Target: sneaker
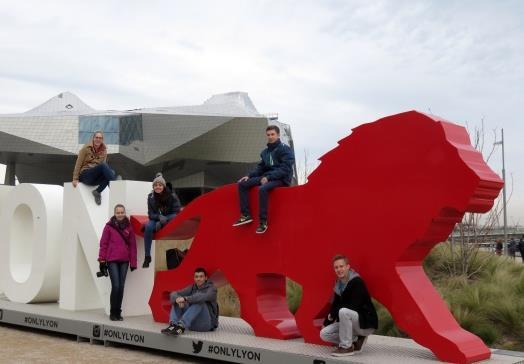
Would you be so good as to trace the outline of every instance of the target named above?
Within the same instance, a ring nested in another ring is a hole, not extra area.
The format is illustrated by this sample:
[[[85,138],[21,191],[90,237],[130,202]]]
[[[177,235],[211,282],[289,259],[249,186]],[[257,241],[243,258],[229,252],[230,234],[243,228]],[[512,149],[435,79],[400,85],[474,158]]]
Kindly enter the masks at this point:
[[[164,329],[161,330],[161,333],[167,335],[172,335],[177,327],[177,325],[170,323],[168,327]]]
[[[367,340],[367,336],[358,336],[357,341],[356,340],[353,344],[354,350],[355,352],[359,352],[361,351],[363,346],[366,342]]]
[[[96,189],[92,191],[92,195],[94,196],[95,202],[97,205],[101,205],[101,194],[102,193],[98,192]]]
[[[244,225],[252,222],[253,220],[251,216],[247,215],[241,215],[240,218],[231,226],[235,226],[233,227]]]
[[[142,267],[143,268],[149,268],[149,264],[151,263],[151,256],[145,256],[144,261]]]
[[[185,330],[184,326],[183,326],[179,324],[180,325],[176,325],[176,328],[173,334],[177,336],[182,334],[186,331]]]
[[[123,321],[124,320],[122,316],[120,315],[117,316],[117,321]]]
[[[350,356],[354,354],[354,346],[352,345],[351,347],[347,348],[338,347],[331,355],[337,357]]]
[[[261,222],[257,228],[256,231],[257,234],[262,234],[266,232],[268,228],[267,222]]]

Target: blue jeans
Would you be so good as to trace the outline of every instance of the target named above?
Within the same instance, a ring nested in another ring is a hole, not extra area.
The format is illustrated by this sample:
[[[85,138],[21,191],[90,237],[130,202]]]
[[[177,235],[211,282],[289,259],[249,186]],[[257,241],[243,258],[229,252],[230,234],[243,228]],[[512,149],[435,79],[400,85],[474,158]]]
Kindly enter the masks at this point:
[[[105,188],[109,185],[110,181],[114,181],[116,178],[115,172],[110,168],[108,164],[104,162],[96,166],[83,171],[79,177],[79,182],[83,183],[87,185],[92,186],[98,185],[96,190],[101,193]]]
[[[184,308],[180,308],[177,303],[173,303],[170,315],[170,322],[174,324],[182,324],[187,329],[194,331],[204,332],[213,330],[211,318],[206,302],[202,303],[186,304]]]
[[[268,181],[266,184],[260,186],[259,191],[259,218],[261,222],[267,222],[268,198],[268,194],[273,188],[284,186],[285,184],[283,181],[279,180]],[[240,208],[241,214],[246,216],[251,215],[249,205],[249,197],[248,193],[250,188],[260,185],[261,177],[253,177],[245,181],[238,183],[238,188],[240,200]]]
[[[144,237],[145,256],[151,256],[151,249],[153,237],[153,235],[155,231],[157,220],[150,220],[145,224]],[[166,224],[173,219],[176,215],[177,214],[172,214],[165,216],[167,220]],[[164,225],[161,226],[165,226],[165,223]]]
[[[118,316],[121,314],[121,307],[123,299],[125,282],[129,264],[129,262],[108,262],[108,271],[111,282],[112,287],[110,297],[110,314]]]

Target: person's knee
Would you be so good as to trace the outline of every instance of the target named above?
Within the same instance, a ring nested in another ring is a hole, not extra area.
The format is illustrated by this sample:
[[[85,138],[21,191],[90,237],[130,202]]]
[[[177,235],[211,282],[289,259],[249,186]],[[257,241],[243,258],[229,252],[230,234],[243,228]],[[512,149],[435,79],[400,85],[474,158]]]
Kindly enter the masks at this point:
[[[259,189],[259,194],[262,195],[266,194],[273,188],[272,186],[268,186],[268,184],[264,184],[266,185],[262,185]]]
[[[145,231],[150,233],[154,231],[156,226],[156,222],[151,220],[147,222],[145,226]]]
[[[329,339],[331,336],[331,330],[327,326],[323,328],[322,328],[320,332],[320,338],[325,341],[329,341]]]
[[[248,183],[249,180],[245,181],[238,182],[238,189],[241,190],[246,190],[250,188],[251,187]]]
[[[115,292],[119,294],[121,292],[123,288],[120,282],[116,281],[115,281],[112,286],[112,288]]]
[[[347,308],[341,308],[339,311],[339,318],[349,319],[358,318],[358,314],[357,312]]]

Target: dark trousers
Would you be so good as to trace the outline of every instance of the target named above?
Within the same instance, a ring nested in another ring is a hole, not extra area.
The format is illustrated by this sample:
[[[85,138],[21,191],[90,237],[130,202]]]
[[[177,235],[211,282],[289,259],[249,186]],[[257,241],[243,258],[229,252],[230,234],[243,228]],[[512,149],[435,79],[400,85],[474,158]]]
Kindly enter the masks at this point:
[[[251,215],[249,205],[249,189],[256,186],[260,186],[259,191],[259,217],[260,221],[267,222],[268,199],[268,195],[271,190],[277,187],[280,187],[285,185],[283,181],[277,180],[270,181],[264,185],[259,185],[262,177],[253,177],[245,181],[238,183],[238,187],[240,200],[240,210],[242,215]]]
[[[155,231],[157,220],[150,220],[145,224],[144,237],[145,256],[151,256],[151,251],[153,236]],[[167,220],[166,224],[172,220],[176,215],[177,214],[169,214],[171,215],[166,215]],[[162,227],[166,225],[164,224],[163,223]]]
[[[115,172],[110,168],[108,164],[104,162],[96,166],[83,171],[79,177],[79,182],[83,183],[87,185],[92,186],[98,185],[96,191],[101,192],[109,185],[110,181],[114,181],[116,179]]]
[[[108,269],[109,275],[111,282],[112,287],[110,297],[110,311],[112,315],[120,315],[124,292],[124,286],[129,264],[129,262],[108,262]]]
[[[521,258],[524,264],[524,249],[519,249],[521,256]]]

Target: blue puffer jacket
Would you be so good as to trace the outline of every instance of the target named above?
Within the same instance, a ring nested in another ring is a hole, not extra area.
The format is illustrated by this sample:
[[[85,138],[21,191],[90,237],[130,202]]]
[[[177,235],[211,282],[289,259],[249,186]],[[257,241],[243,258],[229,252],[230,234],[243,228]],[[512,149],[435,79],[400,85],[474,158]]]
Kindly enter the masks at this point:
[[[275,143],[267,144],[267,148],[261,152],[261,160],[258,164],[255,170],[248,175],[250,177],[265,177],[270,181],[277,180],[281,180],[287,185],[291,184],[293,176],[293,165],[295,160],[293,151],[290,147],[283,143],[278,139]]]

